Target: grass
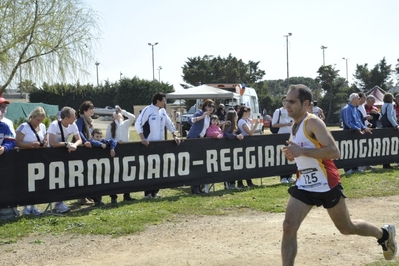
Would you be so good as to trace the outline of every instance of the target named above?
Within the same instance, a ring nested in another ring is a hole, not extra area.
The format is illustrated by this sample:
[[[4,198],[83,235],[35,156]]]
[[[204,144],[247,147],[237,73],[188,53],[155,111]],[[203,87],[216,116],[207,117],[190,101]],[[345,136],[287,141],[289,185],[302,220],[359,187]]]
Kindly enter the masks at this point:
[[[221,184],[216,184],[216,191],[205,197],[190,195],[188,186],[161,190],[162,199],[149,200],[143,199],[143,192],[131,194],[139,200],[130,203],[120,202],[117,207],[110,204],[109,196],[104,196],[105,207],[99,208],[90,207],[82,209],[76,205],[75,201],[66,202],[74,209],[70,214],[61,216],[55,215],[47,215],[40,217],[21,217],[16,219],[0,222],[0,245],[5,245],[17,242],[20,238],[30,235],[38,235],[32,244],[41,244],[40,235],[97,234],[116,237],[144,231],[147,225],[163,223],[169,221],[178,221],[183,217],[188,215],[203,216],[201,215],[218,216],[233,214],[238,214],[249,209],[258,211],[279,213],[284,212],[288,197],[287,190],[289,186],[280,184],[278,177],[254,179],[254,183],[259,186],[251,189],[237,190],[224,190]],[[396,170],[377,169],[370,173],[360,174],[354,174],[349,177],[342,177],[342,183],[345,189],[345,193],[349,198],[380,197],[395,195],[399,194],[399,178]],[[380,260],[367,266],[397,265],[397,261],[390,263]],[[46,205],[42,205],[38,208],[44,209]]]
[[[64,216],[48,215],[41,217],[22,217],[12,220],[0,222],[1,229],[0,233],[1,245],[16,241],[20,238],[32,234],[96,234],[118,236],[130,234],[143,231],[148,224],[156,224],[176,219],[183,215],[224,215],[232,213],[238,213],[243,210],[250,209],[265,212],[284,212],[288,197],[286,185],[281,185],[277,177],[263,178],[261,186],[259,178],[254,180],[258,187],[245,190],[223,190],[222,184],[216,184],[216,191],[205,197],[201,197],[190,195],[188,187],[183,187],[162,190],[163,199],[147,200],[143,198],[142,192],[131,195],[139,200],[132,203],[120,202],[117,207],[110,204],[109,196],[104,196],[105,207],[99,208],[79,208],[75,201],[68,201],[67,204],[71,206],[73,210],[70,214]],[[399,188],[399,178],[394,170],[384,170],[380,169],[368,174],[355,174],[348,178],[343,177],[342,180],[346,195],[350,198],[379,197],[394,195],[398,194]],[[44,209],[46,205],[39,205],[39,208]]]

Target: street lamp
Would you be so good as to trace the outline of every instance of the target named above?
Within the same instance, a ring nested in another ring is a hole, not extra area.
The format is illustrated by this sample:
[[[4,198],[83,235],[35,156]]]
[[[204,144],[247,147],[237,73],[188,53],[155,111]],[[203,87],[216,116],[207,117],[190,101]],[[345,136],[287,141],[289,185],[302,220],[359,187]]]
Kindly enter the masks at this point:
[[[120,73],[120,81],[122,78],[123,73],[121,71]]]
[[[99,86],[99,82],[98,69],[98,65],[101,63],[97,62],[94,64],[96,65],[97,79],[97,86]]]
[[[152,62],[153,76],[153,80],[155,80],[155,76],[154,61],[154,46],[158,44],[158,42],[154,43],[155,44],[148,43],[148,45],[152,46]]]
[[[327,49],[327,47],[322,45],[321,48],[323,51],[323,66],[325,66],[325,49]]]
[[[160,72],[162,69],[162,68],[160,65],[159,68],[156,70],[158,70],[159,78],[159,82],[161,82],[160,76]]]
[[[349,58],[347,58],[343,57],[342,59],[346,61],[346,79],[348,83],[348,62]]]
[[[286,38],[286,47],[287,63],[287,81],[289,78],[289,63],[288,48],[288,37],[293,35],[291,34],[293,33],[287,33],[289,34],[282,36]]]

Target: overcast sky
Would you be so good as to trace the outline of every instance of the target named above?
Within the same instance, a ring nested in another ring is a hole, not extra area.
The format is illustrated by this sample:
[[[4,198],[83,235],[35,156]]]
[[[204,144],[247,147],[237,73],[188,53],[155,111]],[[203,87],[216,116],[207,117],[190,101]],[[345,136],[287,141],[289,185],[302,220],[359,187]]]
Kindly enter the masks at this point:
[[[301,0],[272,1],[266,0],[203,0],[199,1],[183,0],[84,0],[100,15],[100,25],[102,33],[96,55],[100,83],[107,79],[112,82],[119,80],[121,72],[123,77],[131,78],[135,76],[149,80],[153,79],[152,49],[147,43],[158,43],[154,48],[155,78],[168,83],[174,85],[182,81],[182,67],[189,57],[209,55],[227,57],[229,53],[245,62],[252,61],[260,61],[259,67],[266,72],[264,79],[285,79],[287,75],[287,49],[285,35],[293,33],[288,39],[289,71],[290,77],[299,76],[315,78],[319,67],[323,64],[323,51],[320,46],[325,46],[325,64],[335,66],[341,76],[346,78],[346,61],[343,57],[348,58],[348,71],[350,84],[357,64],[368,64],[370,68],[379,63],[384,56],[394,70],[399,55],[398,19],[399,1],[391,0],[339,0],[331,1]],[[91,76],[83,80],[96,85],[96,67],[94,61],[90,70]]]

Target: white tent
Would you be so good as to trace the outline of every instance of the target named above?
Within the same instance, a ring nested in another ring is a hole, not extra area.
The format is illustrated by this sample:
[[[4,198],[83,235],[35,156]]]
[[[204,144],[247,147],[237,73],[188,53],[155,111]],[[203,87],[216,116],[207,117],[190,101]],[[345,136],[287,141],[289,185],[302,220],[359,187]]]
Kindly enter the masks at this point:
[[[227,99],[235,97],[239,97],[239,94],[235,93],[225,90],[206,85],[200,85],[200,86],[189,88],[182,91],[178,91],[171,93],[166,94],[166,98],[169,99],[209,99],[207,98],[214,99]]]

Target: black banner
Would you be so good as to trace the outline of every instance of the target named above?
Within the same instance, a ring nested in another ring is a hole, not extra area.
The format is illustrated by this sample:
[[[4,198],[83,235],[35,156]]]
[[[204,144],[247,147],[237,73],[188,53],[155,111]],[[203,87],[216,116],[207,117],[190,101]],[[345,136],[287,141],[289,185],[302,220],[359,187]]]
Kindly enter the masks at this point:
[[[116,149],[116,157],[110,158],[108,149],[79,147],[75,152],[70,153],[64,148],[26,149],[14,150],[0,156],[0,207],[43,203],[94,196],[176,187],[186,185],[212,183],[248,178],[268,177],[294,173],[296,169],[295,164],[286,160],[281,150],[289,136],[288,134],[246,137],[242,140],[195,139],[185,140],[178,146],[172,141],[152,142],[146,147],[137,142],[118,145]],[[341,151],[341,158],[335,161],[338,168],[398,162],[399,134],[392,129],[379,129],[364,135],[353,131],[333,131],[332,133]]]

